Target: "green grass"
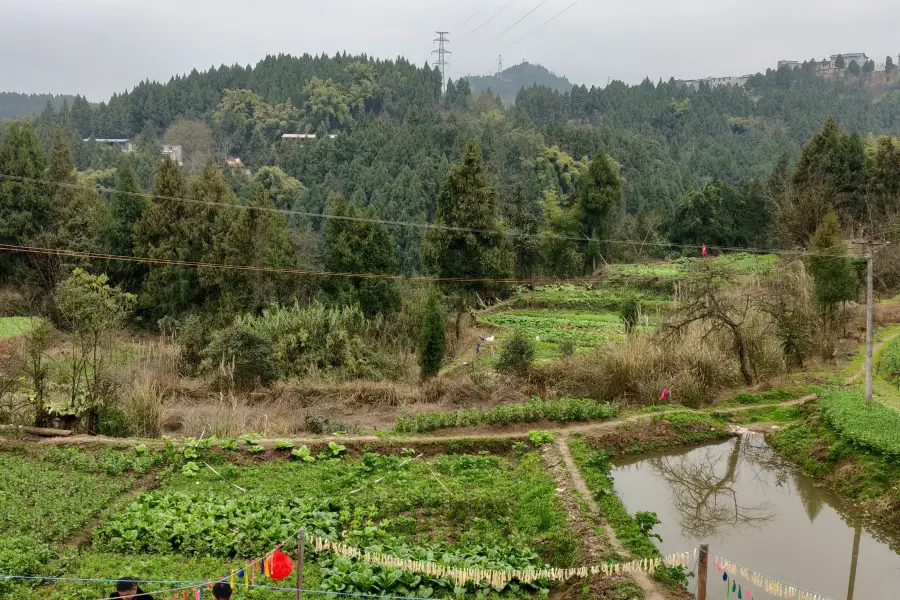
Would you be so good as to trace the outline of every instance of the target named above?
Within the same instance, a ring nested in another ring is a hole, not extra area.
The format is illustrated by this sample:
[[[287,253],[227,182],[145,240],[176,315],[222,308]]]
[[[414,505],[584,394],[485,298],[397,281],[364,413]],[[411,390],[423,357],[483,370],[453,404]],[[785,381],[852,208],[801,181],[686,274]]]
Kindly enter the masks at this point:
[[[29,333],[36,325],[36,318],[28,317],[0,317],[0,340],[12,338]]]
[[[641,529],[638,520],[628,512],[624,504],[614,491],[613,480],[610,474],[611,469],[605,453],[590,449],[581,439],[572,439],[568,444],[578,469],[594,497],[600,511],[615,532],[616,536],[633,556],[639,558],[656,558],[660,556],[659,550]]]
[[[819,395],[823,420],[827,423],[844,438],[858,447],[868,449],[892,457],[900,457],[900,412],[877,402],[868,405],[863,394],[854,390],[831,390]]]
[[[815,386],[796,386],[791,388],[773,390],[755,393],[749,392],[742,392],[735,395],[723,402],[716,404],[714,408],[746,406],[761,404],[774,404],[794,400],[810,394],[817,393],[820,389]]]
[[[516,309],[546,309],[580,311],[587,311],[596,313],[611,312],[618,312],[625,300],[635,296],[635,292],[625,289],[598,288],[586,285],[557,284],[541,286],[517,288],[506,306]],[[646,293],[637,295],[646,312],[653,313],[667,309],[671,304],[669,297],[663,294]]]

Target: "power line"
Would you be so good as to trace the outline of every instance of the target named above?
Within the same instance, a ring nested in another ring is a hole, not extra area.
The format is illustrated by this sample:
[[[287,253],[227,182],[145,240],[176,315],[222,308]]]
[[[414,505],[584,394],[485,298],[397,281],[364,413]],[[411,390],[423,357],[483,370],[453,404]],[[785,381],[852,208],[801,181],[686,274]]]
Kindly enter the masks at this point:
[[[541,2],[524,15],[524,16],[501,32],[500,36],[504,35],[519,24],[536,11],[548,2],[550,0],[542,0]]]
[[[540,25],[529,33],[512,42],[511,46],[517,44],[525,38],[535,34],[538,31],[556,19],[561,16],[580,2],[580,0],[574,0],[574,1],[555,15]]]
[[[481,4],[479,8],[466,19],[466,20],[459,24],[457,28],[460,29],[464,27],[486,8],[490,5],[492,0],[487,0]]]
[[[511,5],[517,0],[508,0],[503,6],[490,17],[473,30],[466,34],[460,39],[465,39],[476,33],[486,25],[492,21],[503,12]]]
[[[341,220],[429,230],[437,230],[463,233],[488,234],[502,234],[517,238],[549,239],[564,241],[591,242],[610,245],[659,247],[688,250],[702,250],[705,244],[688,244],[672,242],[610,239],[595,239],[584,236],[568,236],[551,233],[515,233],[502,229],[474,228],[444,225],[435,223],[422,223],[310,212],[242,204],[218,202],[188,198],[158,195],[145,192],[129,192],[106,187],[85,185],[11,175],[0,173],[0,179],[6,179],[23,183],[36,183],[83,190],[142,197],[151,200],[165,200],[230,209],[249,210],[313,218]],[[705,245],[708,251],[741,252],[752,254],[771,254],[800,256],[843,257],[854,258],[853,254],[836,254],[825,251],[791,250],[772,248],[758,248],[722,245]]]
[[[248,265],[231,264],[144,257],[123,256],[104,253],[11,244],[0,244],[0,252],[11,252],[23,254],[57,256],[103,261],[127,262],[188,268],[203,268],[242,272],[252,272],[311,277],[332,277],[400,280],[439,283],[487,283],[513,285],[585,284],[598,283],[613,277],[636,280],[645,279],[658,280],[663,276],[652,274],[639,274],[616,271],[596,276],[560,278],[553,277],[533,278],[448,277],[419,275],[403,275],[388,273],[361,273],[267,267]],[[679,280],[702,279],[702,277],[685,272],[683,276],[673,277]],[[758,277],[752,273],[737,273],[734,277],[753,278]]]

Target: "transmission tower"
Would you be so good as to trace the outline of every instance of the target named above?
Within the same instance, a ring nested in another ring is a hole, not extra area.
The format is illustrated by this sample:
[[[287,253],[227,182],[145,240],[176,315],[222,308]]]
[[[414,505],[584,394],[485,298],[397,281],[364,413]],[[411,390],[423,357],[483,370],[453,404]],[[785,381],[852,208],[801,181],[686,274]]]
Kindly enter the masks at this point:
[[[448,31],[436,31],[437,36],[433,41],[438,43],[438,48],[432,51],[432,54],[438,54],[438,61],[435,63],[440,69],[442,79],[441,82],[441,91],[444,92],[446,84],[446,68],[449,64],[446,59],[447,55],[451,55],[453,53],[445,48],[448,43],[449,45]]]
[[[503,63],[502,54],[498,56],[498,69],[497,74],[499,75],[503,70]]]

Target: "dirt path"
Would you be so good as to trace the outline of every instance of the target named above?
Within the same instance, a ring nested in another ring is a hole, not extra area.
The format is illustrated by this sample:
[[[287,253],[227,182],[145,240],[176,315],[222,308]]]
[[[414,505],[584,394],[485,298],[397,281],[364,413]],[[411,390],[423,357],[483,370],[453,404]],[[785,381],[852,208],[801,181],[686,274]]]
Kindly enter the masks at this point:
[[[284,438],[261,438],[256,440],[258,444],[266,448],[273,448],[278,441],[288,441],[295,444],[320,444],[336,440],[345,444],[386,443],[400,446],[405,445],[442,443],[464,440],[519,440],[526,439],[528,430],[536,428],[534,424],[523,423],[520,430],[501,432],[469,432],[446,435],[382,436],[371,435],[365,436],[331,436]],[[696,414],[729,414],[767,408],[797,406],[815,398],[815,395],[808,395],[797,399],[783,402],[723,408],[712,411],[703,411],[684,408],[666,410],[653,413],[638,414],[607,421],[549,426],[542,427],[555,434],[564,436],[574,433],[585,433],[610,430],[625,424],[638,422],[656,417],[674,413],[692,412]],[[113,438],[100,436],[76,435],[69,437],[48,438],[37,441],[38,445],[108,447],[128,448],[141,444],[156,448],[165,446],[163,441],[131,438]]]
[[[844,380],[844,385],[851,385],[857,381],[857,380],[865,375],[865,360],[864,360],[858,371]],[[873,344],[873,362],[874,360],[874,356],[880,352],[883,347],[900,335],[900,334],[894,334],[877,343]]]
[[[620,555],[631,558],[630,554],[619,541],[613,529],[602,517],[594,498],[581,475],[568,447],[568,435],[557,438],[556,446],[570,475],[571,480],[575,488],[585,500],[594,519],[603,526],[610,544]],[[640,572],[630,574],[644,592],[645,600],[669,600],[667,595],[661,590],[659,585],[650,578],[646,573]]]

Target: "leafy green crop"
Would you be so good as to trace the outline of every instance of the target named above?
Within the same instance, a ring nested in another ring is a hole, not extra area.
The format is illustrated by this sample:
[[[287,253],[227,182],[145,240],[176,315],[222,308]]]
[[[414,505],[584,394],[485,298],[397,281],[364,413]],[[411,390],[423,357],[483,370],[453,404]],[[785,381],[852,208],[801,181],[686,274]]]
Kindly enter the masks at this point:
[[[895,458],[900,457],[900,413],[879,403],[867,404],[862,392],[848,390],[830,390],[820,395],[822,418],[844,438],[859,447],[868,449]]]
[[[528,432],[528,437],[530,441],[534,444],[538,446],[552,443],[554,441],[554,437],[552,433],[548,431],[544,430],[532,430]]]
[[[878,367],[879,373],[883,375],[886,379],[894,381],[900,379],[900,337],[896,337],[887,345],[881,356]]]
[[[575,421],[604,420],[614,418],[618,413],[618,406],[611,404],[597,402],[591,399],[581,399],[565,398],[546,400],[534,396],[523,404],[503,404],[490,409],[466,409],[445,413],[436,413],[423,412],[415,416],[403,415],[399,418],[394,428],[396,433],[423,433],[445,428],[462,427],[481,425],[504,425],[512,423],[532,423],[544,420],[565,423]]]

